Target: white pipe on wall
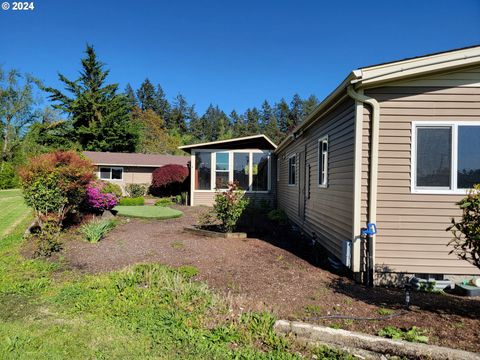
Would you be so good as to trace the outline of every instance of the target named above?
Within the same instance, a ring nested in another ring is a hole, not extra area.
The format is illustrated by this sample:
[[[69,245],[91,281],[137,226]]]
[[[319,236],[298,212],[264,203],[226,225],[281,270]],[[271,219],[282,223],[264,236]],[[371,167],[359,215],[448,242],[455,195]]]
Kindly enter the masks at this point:
[[[355,100],[365,103],[371,106],[372,110],[371,125],[370,157],[369,180],[368,203],[368,223],[376,223],[377,203],[378,164],[379,131],[380,111],[380,104],[374,99],[359,93],[355,91],[353,85],[349,85],[347,89],[348,95]],[[375,237],[372,235],[370,243],[370,264],[372,275],[373,276],[375,272]],[[356,179],[357,182],[360,179]]]

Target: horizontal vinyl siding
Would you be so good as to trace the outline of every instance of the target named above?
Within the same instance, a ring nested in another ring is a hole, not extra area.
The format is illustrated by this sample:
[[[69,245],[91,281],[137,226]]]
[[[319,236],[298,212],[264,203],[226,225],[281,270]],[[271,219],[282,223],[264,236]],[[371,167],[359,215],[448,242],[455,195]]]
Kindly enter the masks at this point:
[[[404,80],[393,85],[406,87],[417,86],[427,86],[450,87],[480,87],[480,68],[476,67],[474,68],[469,68],[436,75],[431,75],[412,80]]]
[[[411,173],[411,135],[412,121],[434,121],[441,120],[480,121],[480,87],[442,88],[411,86],[409,87],[386,87],[367,91],[366,94],[379,100],[380,104],[380,129],[377,218],[378,233],[376,237],[376,264],[379,271],[387,271],[417,273],[470,274],[480,272],[467,262],[448,254],[451,249],[447,245],[451,238],[451,233],[444,230],[449,226],[451,218],[461,216],[461,212],[455,204],[463,196],[453,195],[412,194],[410,189]],[[364,117],[362,175],[362,221],[366,222],[367,214],[369,130],[370,124],[367,108]]]
[[[310,235],[314,233],[325,248],[340,259],[341,255],[342,240],[352,240],[353,204],[353,174],[354,152],[354,127],[355,109],[353,100],[347,99],[341,103],[333,110],[320,119],[291,144],[281,151],[278,155],[280,167],[280,178],[278,182],[277,200],[278,206],[286,212],[289,218]],[[306,150],[306,164],[310,166],[310,199],[306,199],[305,210],[305,221],[299,217],[299,175],[298,168],[299,160],[298,153]],[[318,188],[318,140],[328,134],[329,145],[328,164],[328,188]],[[297,179],[295,186],[288,186],[288,157],[293,154],[297,154]]]

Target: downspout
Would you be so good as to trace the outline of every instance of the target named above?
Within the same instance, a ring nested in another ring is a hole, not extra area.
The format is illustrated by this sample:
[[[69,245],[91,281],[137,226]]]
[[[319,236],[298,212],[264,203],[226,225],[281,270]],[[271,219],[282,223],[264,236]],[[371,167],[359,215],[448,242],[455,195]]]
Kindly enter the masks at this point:
[[[370,164],[369,171],[368,211],[368,223],[376,223],[377,203],[378,164],[379,131],[380,109],[379,103],[374,99],[359,93],[355,92],[353,85],[349,85],[347,88],[348,95],[355,100],[365,103],[371,106],[372,111],[371,126],[370,155],[369,160]],[[375,270],[375,236],[370,236],[369,247],[370,259],[369,257],[370,269],[370,282],[373,286],[373,282]]]

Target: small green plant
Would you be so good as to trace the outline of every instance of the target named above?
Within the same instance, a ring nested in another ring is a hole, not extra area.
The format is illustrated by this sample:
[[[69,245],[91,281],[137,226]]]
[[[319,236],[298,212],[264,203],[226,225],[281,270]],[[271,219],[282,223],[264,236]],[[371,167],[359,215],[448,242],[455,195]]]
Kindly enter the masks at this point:
[[[129,197],[134,198],[141,197],[145,195],[146,195],[148,189],[148,185],[144,184],[127,184],[125,188],[126,191]]]
[[[304,307],[306,313],[313,315],[317,315],[321,314],[323,309],[322,308],[320,305],[310,304],[308,305],[306,305],[305,308]]]
[[[113,220],[94,220],[81,226],[81,231],[87,241],[91,243],[96,243],[102,239],[108,232],[116,226],[116,222]]]
[[[188,265],[185,265],[178,267],[177,270],[184,278],[189,279],[190,279],[198,275],[199,271],[196,267]]]
[[[380,308],[376,310],[379,315],[385,316],[393,314],[394,312],[393,310],[384,308]]]
[[[274,209],[276,210],[271,210],[267,215],[268,219],[282,225],[286,225],[288,222],[288,217],[284,211],[280,209]]]
[[[451,219],[452,225],[445,230],[452,232],[453,238],[448,244],[454,248],[449,253],[455,253],[459,258],[468,261],[480,269],[480,238],[479,234],[480,224],[480,184],[476,184],[473,189],[468,192],[467,196],[457,203],[457,204],[463,212],[462,217],[458,222],[453,218]]]
[[[121,187],[117,184],[111,182],[105,181],[103,186],[101,190],[102,193],[109,193],[114,194],[117,198],[121,198],[123,194],[122,191]]]
[[[155,202],[155,206],[160,206],[164,207],[172,205],[173,203],[171,199],[172,198],[165,197],[167,198],[162,198],[158,200]]]
[[[145,203],[145,199],[142,197],[138,197],[134,198],[121,198],[118,205],[125,206],[143,206]]]
[[[426,331],[420,329],[414,326],[409,329],[402,329],[392,326],[388,326],[381,329],[378,333],[378,335],[383,337],[390,338],[396,340],[404,340],[409,342],[428,343],[429,338],[425,335]]]
[[[48,221],[44,221],[43,226],[39,229],[38,233],[29,236],[34,239],[36,243],[36,249],[34,253],[34,257],[47,257],[51,256],[55,252],[60,251],[61,247],[60,235],[61,233],[61,228],[57,221],[54,220],[50,221],[46,220]]]
[[[248,205],[249,201],[243,196],[245,195],[244,191],[240,190],[237,183],[233,182],[228,184],[228,189],[225,191],[218,191],[215,197],[215,202],[213,206],[213,210],[217,219],[218,219],[221,224],[221,228],[226,232],[233,232],[241,216]]]

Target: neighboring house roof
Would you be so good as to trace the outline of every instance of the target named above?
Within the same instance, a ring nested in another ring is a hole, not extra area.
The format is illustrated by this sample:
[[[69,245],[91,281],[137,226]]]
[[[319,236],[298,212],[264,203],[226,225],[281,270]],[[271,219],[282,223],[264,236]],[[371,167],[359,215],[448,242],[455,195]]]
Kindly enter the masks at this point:
[[[238,149],[242,148],[247,149],[255,148],[269,150],[274,150],[277,146],[266,136],[262,134],[250,136],[241,137],[225,140],[203,143],[189,145],[178,147],[190,153],[194,149],[204,148],[217,149]]]
[[[390,62],[367,66],[352,71],[335,90],[330,93],[312,112],[303,123],[296,127],[289,136],[282,141],[277,148],[278,151],[286,146],[293,140],[296,135],[318,119],[318,115],[323,111],[329,108],[340,95],[346,93],[347,86],[354,86],[355,89],[364,88],[371,88],[406,79],[472,66],[480,64],[480,45],[457,49]]]
[[[83,154],[91,160],[96,165],[121,166],[151,167],[160,167],[169,164],[176,164],[186,166],[190,160],[188,156],[163,155],[155,154],[128,153],[106,152],[102,152],[84,151]]]

